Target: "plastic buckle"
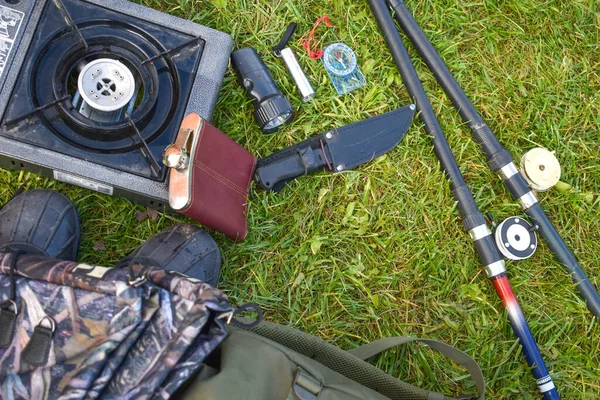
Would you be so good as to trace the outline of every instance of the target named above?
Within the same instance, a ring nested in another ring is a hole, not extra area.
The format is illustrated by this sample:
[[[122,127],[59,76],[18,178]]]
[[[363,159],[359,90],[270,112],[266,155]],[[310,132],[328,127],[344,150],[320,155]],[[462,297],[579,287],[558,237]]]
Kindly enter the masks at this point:
[[[293,394],[297,399],[304,400],[316,400],[319,394],[323,388],[323,384],[315,378],[302,369],[299,366],[295,374],[294,381],[292,388]]]

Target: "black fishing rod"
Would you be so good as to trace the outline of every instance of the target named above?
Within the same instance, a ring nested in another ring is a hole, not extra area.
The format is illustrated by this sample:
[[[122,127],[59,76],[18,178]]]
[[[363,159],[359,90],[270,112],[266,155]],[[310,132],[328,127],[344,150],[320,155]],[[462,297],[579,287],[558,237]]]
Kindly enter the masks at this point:
[[[510,323],[514,332],[517,337],[540,390],[546,400],[560,399],[557,391],[545,365],[542,357],[506,275],[505,263],[496,246],[483,215],[477,207],[473,196],[462,175],[427,96],[393,20],[385,0],[369,0],[370,6],[409,93],[416,104],[427,133],[432,136],[434,151],[451,183],[453,197],[457,201],[463,224],[473,241],[481,263],[493,284],[507,311]]]
[[[387,0],[390,6],[394,10],[396,19],[404,32],[446,93],[463,119],[470,127],[473,137],[480,145],[486,157],[490,169],[499,174],[514,199],[520,202],[525,212],[532,220],[556,257],[570,274],[588,308],[595,316],[600,318],[600,297],[595,287],[589,280],[573,255],[564,242],[543,210],[528,183],[516,167],[509,151],[503,148],[490,128],[483,120],[418,24],[402,0]]]

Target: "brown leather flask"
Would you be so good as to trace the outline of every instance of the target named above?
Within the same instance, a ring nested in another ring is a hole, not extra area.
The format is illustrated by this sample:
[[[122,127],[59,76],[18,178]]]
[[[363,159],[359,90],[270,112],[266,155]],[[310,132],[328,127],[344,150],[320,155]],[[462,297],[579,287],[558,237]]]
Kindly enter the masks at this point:
[[[210,228],[223,233],[234,240],[242,240],[248,233],[246,216],[249,188],[256,161],[253,155],[197,114],[189,114],[183,121],[175,143],[167,147],[163,155],[163,162],[170,168],[169,187],[169,201],[171,208],[193,219]]]

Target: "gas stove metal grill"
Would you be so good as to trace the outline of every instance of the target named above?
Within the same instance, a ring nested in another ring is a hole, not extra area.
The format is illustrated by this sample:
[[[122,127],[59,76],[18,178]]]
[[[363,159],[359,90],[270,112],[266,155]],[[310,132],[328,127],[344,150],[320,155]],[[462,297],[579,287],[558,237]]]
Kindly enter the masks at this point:
[[[161,162],[162,150],[174,141],[183,117],[193,111],[210,120],[234,42],[227,34],[123,0],[0,0],[0,168],[23,169],[107,194],[123,196],[156,209],[168,205],[167,170]]]

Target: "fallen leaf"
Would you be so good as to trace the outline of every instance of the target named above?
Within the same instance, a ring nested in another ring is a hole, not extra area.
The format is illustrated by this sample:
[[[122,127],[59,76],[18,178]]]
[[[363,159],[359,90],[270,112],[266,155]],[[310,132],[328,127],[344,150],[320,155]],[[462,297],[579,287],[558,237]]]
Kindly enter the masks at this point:
[[[456,322],[452,320],[447,316],[446,317],[445,315],[444,320],[449,327],[455,330],[459,330],[459,326]]]
[[[148,218],[148,213],[146,212],[140,211],[136,211],[135,213],[136,219],[137,217],[138,222],[141,222]]]
[[[322,245],[322,243],[320,240],[316,239],[314,239],[313,241],[312,239],[310,246],[312,253],[316,255],[319,251]]]
[[[209,0],[210,3],[217,8],[219,8],[223,9],[227,7],[227,0]]]
[[[159,216],[158,212],[150,208],[147,208],[146,210],[147,216],[153,220],[153,221],[157,221],[159,217]]]
[[[292,288],[294,288],[298,286],[304,279],[305,277],[304,273],[300,272],[296,279],[294,281],[292,285]]]
[[[569,191],[573,187],[567,183],[560,181],[556,184],[555,188],[561,193],[565,193]]]
[[[322,188],[319,193],[318,198],[318,202],[321,203],[326,194],[329,192],[329,189],[325,188]]]
[[[93,250],[96,252],[104,252],[106,251],[106,247],[103,241],[102,241],[99,240],[94,242]]]
[[[342,220],[342,224],[347,224],[349,219],[351,218],[354,211],[355,210],[356,202],[350,202],[347,206],[344,218]]]
[[[594,200],[594,195],[591,193],[584,193],[584,201],[589,204],[592,204]]]
[[[364,74],[371,72],[376,64],[377,64],[376,60],[375,60],[371,58],[364,62],[363,66],[362,64],[362,70],[366,73]]]
[[[379,301],[379,296],[378,294],[374,294],[370,296],[370,298],[373,304],[376,308],[379,307],[380,302]]]

